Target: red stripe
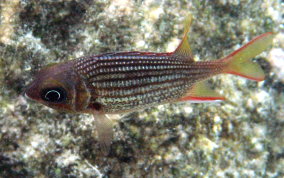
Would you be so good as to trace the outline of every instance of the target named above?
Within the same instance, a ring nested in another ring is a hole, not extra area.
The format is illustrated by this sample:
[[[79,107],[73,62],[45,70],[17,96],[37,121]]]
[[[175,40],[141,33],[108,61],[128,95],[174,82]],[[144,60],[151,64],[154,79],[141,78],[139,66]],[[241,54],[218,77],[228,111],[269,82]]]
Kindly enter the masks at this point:
[[[264,78],[258,78],[252,77],[238,73],[233,71],[228,71],[230,72],[226,72],[226,73],[240,76],[251,80],[258,81],[262,81],[266,78],[262,77]]]
[[[229,55],[222,59],[220,60],[225,60],[235,55],[245,48],[246,48],[253,43],[261,38],[262,38],[269,35],[273,34],[273,32],[269,32],[265,33],[261,35],[257,36],[257,37],[250,41],[246,44],[240,48],[233,52]]]
[[[186,101],[190,100],[197,101],[208,101],[221,100],[225,100],[225,97],[197,97],[187,96],[182,98],[181,97],[180,101]]]

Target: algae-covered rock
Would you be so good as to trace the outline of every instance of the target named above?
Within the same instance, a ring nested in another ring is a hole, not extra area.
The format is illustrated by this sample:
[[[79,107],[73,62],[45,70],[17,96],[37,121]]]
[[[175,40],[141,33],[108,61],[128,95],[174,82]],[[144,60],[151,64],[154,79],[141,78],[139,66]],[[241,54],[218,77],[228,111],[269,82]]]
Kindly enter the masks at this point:
[[[277,55],[283,60],[283,9],[280,1],[261,0],[257,1],[218,0],[212,1],[172,1],[168,0],[160,1],[149,0],[143,1],[119,0],[108,1],[104,0],[10,0],[0,0],[0,94],[0,177],[184,177],[284,177],[284,109],[283,64],[277,62]],[[273,47],[273,51],[269,49],[255,59],[265,70],[266,80],[258,83],[230,75],[221,75],[210,80],[212,87],[227,98],[225,102],[214,104],[201,104],[179,103],[158,106],[129,114],[118,120],[115,126],[115,136],[108,155],[104,155],[98,145],[93,118],[89,115],[64,113],[56,111],[29,100],[21,94],[34,75],[42,66],[52,63],[69,60],[77,57],[115,51],[146,51],[161,52],[175,49],[182,35],[184,18],[190,12],[194,18],[191,30],[190,40],[195,60],[211,60],[225,56],[259,34],[270,31],[278,32]]]

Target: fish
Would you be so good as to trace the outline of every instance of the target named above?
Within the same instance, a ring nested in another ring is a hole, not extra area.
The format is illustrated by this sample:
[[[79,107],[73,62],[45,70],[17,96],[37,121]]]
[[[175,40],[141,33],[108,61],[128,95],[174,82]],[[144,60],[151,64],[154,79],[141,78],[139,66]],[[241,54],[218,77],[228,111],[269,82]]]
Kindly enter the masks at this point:
[[[28,85],[24,92],[27,97],[56,110],[77,113],[88,113],[93,115],[97,132],[98,141],[104,149],[108,149],[111,143],[113,135],[113,119],[109,116],[117,114],[127,113],[167,103],[186,102],[205,102],[222,101],[226,98],[217,93],[207,85],[206,80],[219,74],[231,74],[240,76],[255,81],[261,81],[265,79],[265,74],[259,65],[251,60],[270,46],[275,35],[272,31],[260,35],[227,56],[222,58],[210,61],[195,61],[191,49],[188,39],[188,35],[192,21],[192,17],[190,14],[185,20],[185,25],[183,38],[177,48],[172,52],[166,52],[162,53],[133,51],[131,52],[113,52],[83,57],[47,66],[39,71],[35,76],[33,81]]]

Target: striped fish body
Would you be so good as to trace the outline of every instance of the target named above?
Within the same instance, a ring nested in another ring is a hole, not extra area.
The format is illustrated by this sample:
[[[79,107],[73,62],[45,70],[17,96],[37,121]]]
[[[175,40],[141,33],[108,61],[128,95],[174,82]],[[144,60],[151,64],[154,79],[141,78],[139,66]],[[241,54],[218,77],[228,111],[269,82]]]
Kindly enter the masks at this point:
[[[100,145],[108,151],[113,135],[112,122],[106,114],[121,113],[135,110],[170,102],[183,101],[191,101],[198,102],[224,100],[224,97],[216,93],[204,84],[205,79],[221,73],[227,73],[241,76],[253,80],[260,81],[264,80],[264,73],[258,64],[252,62],[250,59],[254,57],[266,49],[272,42],[275,33],[270,32],[260,35],[239,49],[224,58],[208,62],[195,62],[193,58],[187,38],[191,21],[191,15],[186,21],[186,26],[183,39],[175,51],[170,53],[125,52],[104,54],[95,56],[81,58],[49,66],[39,71],[32,83],[27,87],[24,93],[29,98],[52,108],[62,111],[89,113],[93,114]]]
[[[82,78],[86,82],[87,90],[90,94],[91,98],[89,101],[88,109],[97,110],[106,113],[117,113],[135,110],[164,103],[177,101],[184,96],[192,87],[195,83],[208,77],[221,73],[225,64],[224,62],[194,62],[180,56],[177,56],[172,53],[157,53],[128,52],[124,53],[115,53],[76,59],[74,65],[74,69]]]
[[[180,44],[174,52],[166,53],[138,52],[121,52],[111,53],[81,58],[53,65],[43,69],[37,74],[35,79],[27,88],[25,92],[26,96],[41,103],[58,110],[77,112],[101,114],[118,113],[135,110],[164,103],[170,102],[194,100],[201,101],[223,100],[224,98],[208,88],[202,81],[209,77],[222,73],[228,73],[245,77],[252,80],[261,81],[264,79],[264,73],[258,64],[252,62],[250,59],[257,55],[267,48],[272,42],[275,33],[270,32],[260,35],[239,49],[224,58],[212,61],[202,62],[194,62],[187,36],[191,22],[191,17],[186,20],[187,25],[184,32],[184,36]]]

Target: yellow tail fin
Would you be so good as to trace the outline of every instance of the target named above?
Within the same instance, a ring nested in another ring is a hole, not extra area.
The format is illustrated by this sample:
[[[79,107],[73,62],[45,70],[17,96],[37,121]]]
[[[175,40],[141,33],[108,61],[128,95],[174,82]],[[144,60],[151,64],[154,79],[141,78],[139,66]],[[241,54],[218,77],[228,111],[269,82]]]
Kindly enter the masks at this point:
[[[263,71],[260,66],[256,63],[252,62],[250,59],[256,56],[265,50],[268,46],[272,44],[272,41],[275,35],[275,34],[271,32],[267,32],[255,38],[251,41],[242,47],[240,48],[221,60],[229,64],[224,69],[224,73],[228,73],[241,76],[252,80],[260,81],[264,80],[265,75]]]

